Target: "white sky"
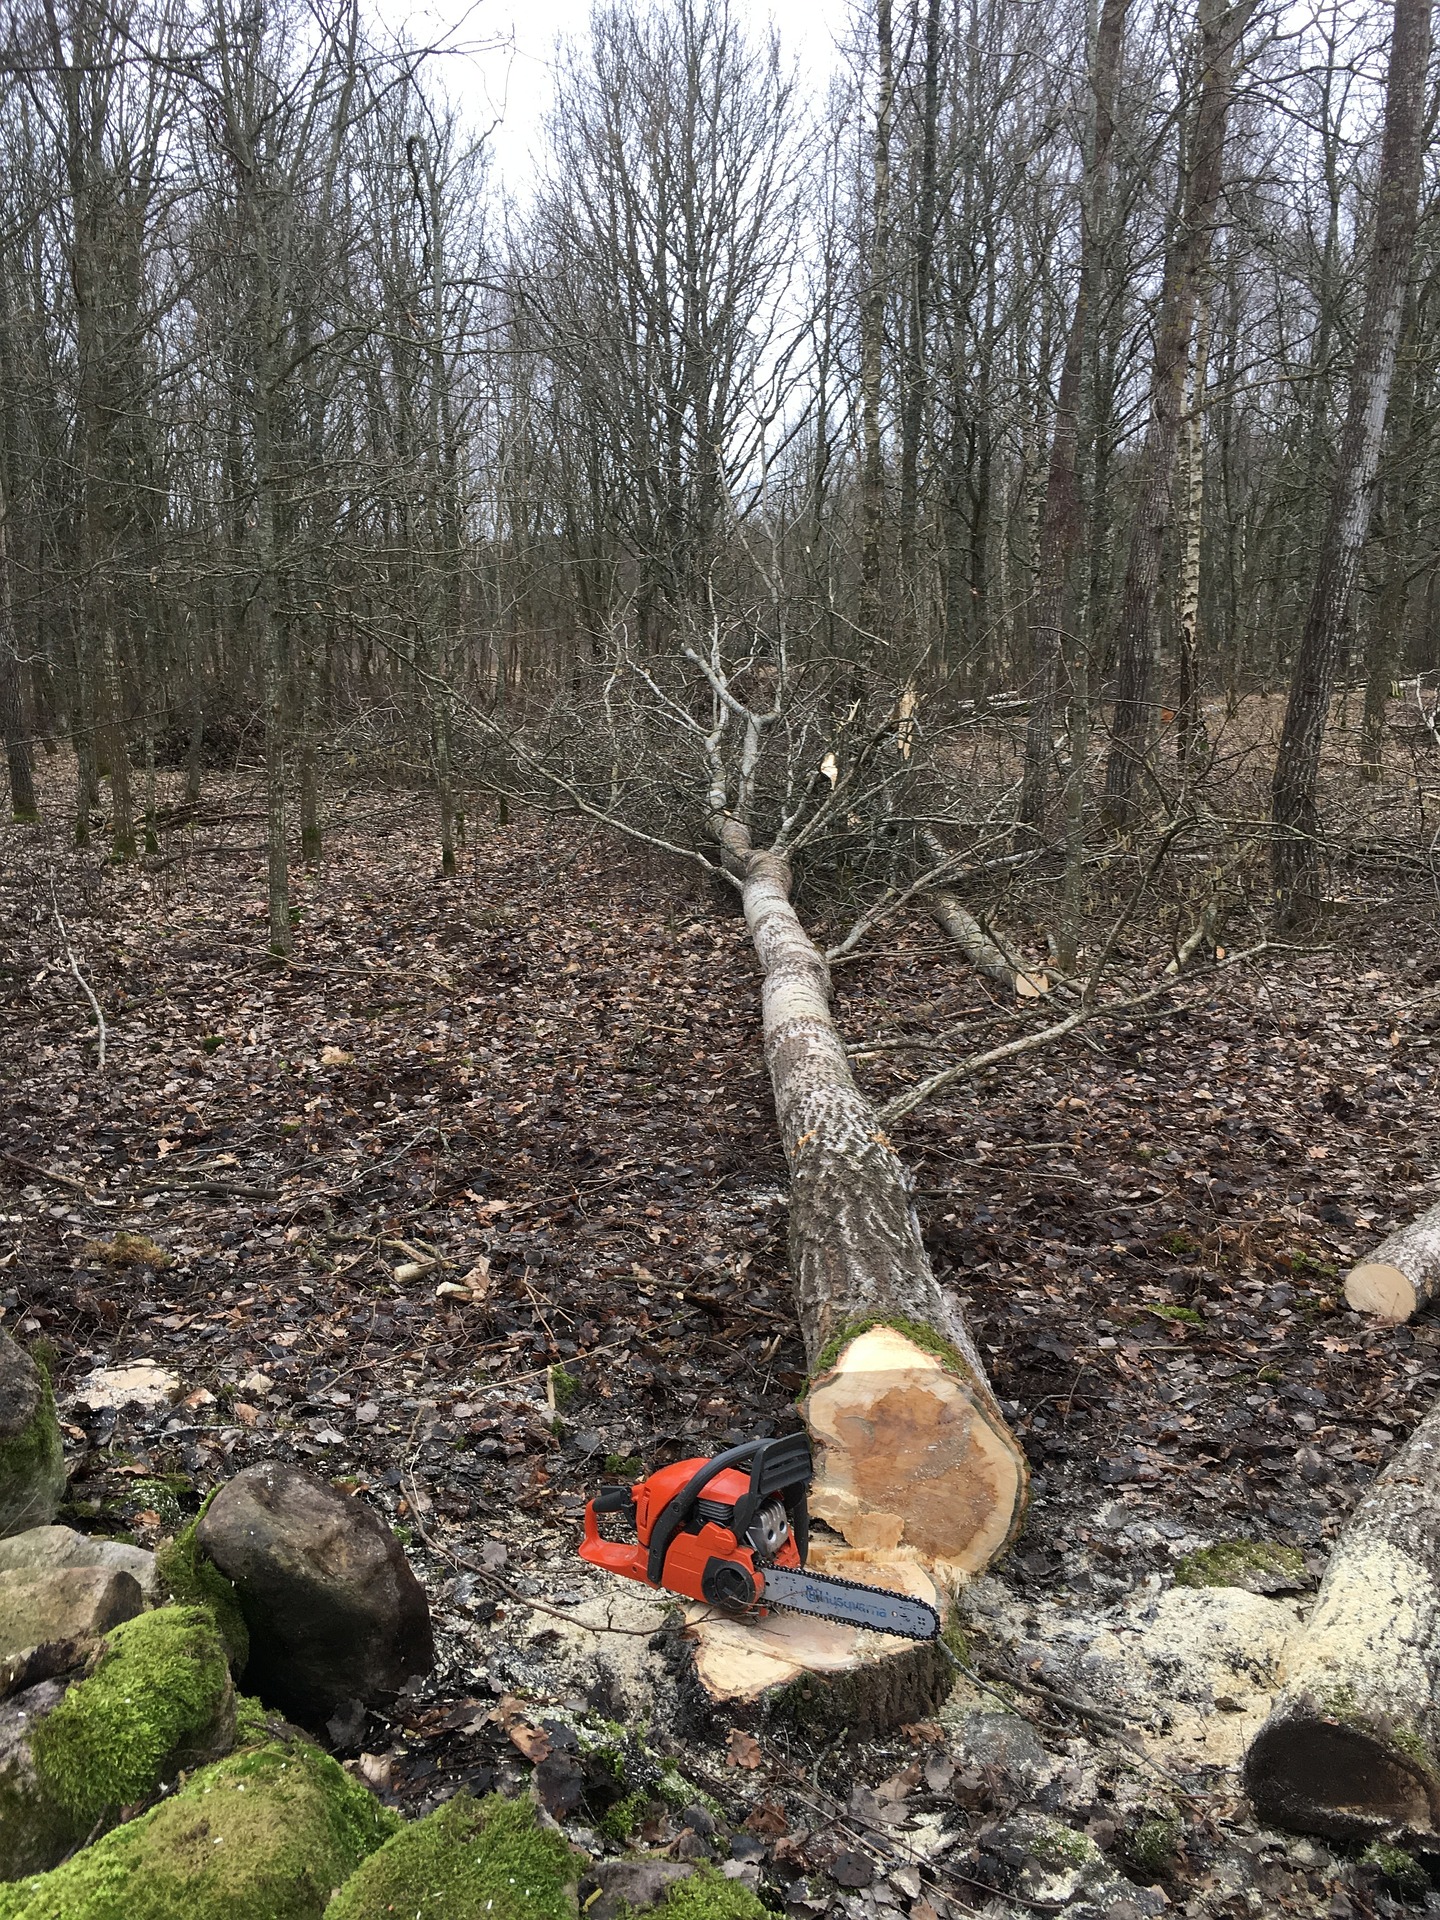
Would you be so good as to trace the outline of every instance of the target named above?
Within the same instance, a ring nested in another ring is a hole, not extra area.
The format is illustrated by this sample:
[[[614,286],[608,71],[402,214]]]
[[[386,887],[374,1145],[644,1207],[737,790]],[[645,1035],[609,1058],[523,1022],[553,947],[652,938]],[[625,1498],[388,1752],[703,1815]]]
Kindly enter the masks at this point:
[[[495,124],[490,143],[495,177],[522,200],[543,113],[551,95],[554,55],[558,39],[583,37],[590,14],[590,0],[477,0],[422,0],[407,11],[406,30],[409,38],[481,50],[442,63],[446,90],[477,132]],[[797,63],[805,91],[821,91],[836,61],[836,38],[845,30],[851,0],[734,0],[742,16],[762,27],[772,19],[778,21],[784,55]],[[394,18],[402,8],[382,0],[378,11]],[[651,0],[659,8],[670,0]]]

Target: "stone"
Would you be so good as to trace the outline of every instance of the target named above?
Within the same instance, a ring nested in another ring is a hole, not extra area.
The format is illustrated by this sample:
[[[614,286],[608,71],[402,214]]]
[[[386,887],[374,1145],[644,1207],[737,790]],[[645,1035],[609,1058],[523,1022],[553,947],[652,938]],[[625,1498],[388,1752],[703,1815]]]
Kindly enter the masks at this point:
[[[426,1597],[393,1533],[369,1507],[303,1470],[272,1462],[246,1470],[222,1487],[196,1525],[196,1546],[235,1587],[251,1643],[244,1686],[301,1723],[317,1728],[353,1700],[375,1705],[392,1701],[406,1682],[431,1671],[435,1647]]]
[[[24,1569],[41,1570],[77,1567],[111,1568],[128,1573],[137,1581],[148,1603],[154,1601],[157,1591],[155,1555],[147,1550],[122,1541],[89,1536],[67,1527],[47,1524],[0,1540],[0,1572]]]
[[[209,1615],[198,1609],[167,1608],[135,1616],[116,1627],[99,1647],[87,1675],[67,1689],[55,1679],[30,1688],[0,1706],[0,1882],[55,1866],[77,1841],[185,1770],[214,1760],[228,1751],[235,1737],[235,1698],[219,1636]]]
[[[0,1657],[53,1642],[97,1637],[143,1610],[144,1594],[134,1576],[120,1569],[100,1567],[74,1567],[43,1570],[18,1569],[0,1573]]]
[[[532,1803],[493,1796],[477,1801],[462,1791],[427,1817],[404,1826],[361,1866],[326,1910],[326,1920],[386,1920],[400,1915],[417,1920],[571,1920],[576,1911],[576,1876],[584,1862],[555,1830],[540,1826]]]
[[[75,1408],[95,1414],[133,1409],[143,1412],[153,1412],[174,1404],[180,1396],[182,1384],[177,1374],[143,1362],[126,1367],[94,1369],[79,1383],[72,1398]]]
[[[48,1378],[28,1353],[0,1329],[0,1536],[14,1534],[52,1521],[67,1482],[62,1445]]]
[[[695,1872],[695,1864],[652,1857],[648,1858],[600,1860],[594,1863],[583,1884],[581,1899],[586,1920],[615,1920],[624,1913],[653,1907],[664,1901],[675,1886],[689,1879]]]
[[[49,1872],[0,1888],[0,1910],[8,1920],[82,1920],[82,1916],[126,1914],[128,1920],[281,1920],[320,1920],[336,1893],[401,1823],[331,1757],[300,1739],[246,1747],[194,1773],[181,1788],[151,1810],[113,1829]]]

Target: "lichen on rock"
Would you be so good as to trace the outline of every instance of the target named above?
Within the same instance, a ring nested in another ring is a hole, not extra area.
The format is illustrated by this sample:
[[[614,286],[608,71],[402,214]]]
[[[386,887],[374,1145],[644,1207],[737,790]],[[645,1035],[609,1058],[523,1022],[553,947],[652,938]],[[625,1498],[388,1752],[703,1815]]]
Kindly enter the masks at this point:
[[[181,1770],[214,1760],[229,1750],[235,1735],[235,1703],[224,1648],[210,1612],[199,1608],[167,1607],[129,1620],[110,1632],[92,1670],[36,1727],[30,1742],[37,1776],[47,1795],[86,1826],[144,1797]]]
[[[508,1801],[495,1794],[479,1802],[462,1792],[423,1820],[403,1827],[358,1869],[326,1911],[326,1920],[381,1920],[399,1913],[415,1920],[571,1920],[577,1909],[575,1886],[583,1861],[558,1834],[541,1829],[529,1800]]]
[[[240,1751],[196,1773],[178,1793],[141,1817],[119,1826],[52,1871],[0,1888],[0,1920],[221,1920],[320,1920],[335,1892],[398,1826],[398,1817],[384,1809],[329,1756],[304,1740]]]

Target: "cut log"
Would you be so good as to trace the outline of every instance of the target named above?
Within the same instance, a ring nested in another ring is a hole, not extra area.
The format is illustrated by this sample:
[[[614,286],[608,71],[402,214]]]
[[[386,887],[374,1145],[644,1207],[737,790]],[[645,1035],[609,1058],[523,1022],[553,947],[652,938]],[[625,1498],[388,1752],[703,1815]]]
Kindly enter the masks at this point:
[[[1041,971],[1027,969],[1006,946],[990,934],[951,891],[944,889],[928,889],[920,896],[927,911],[972,966],[1007,992],[1023,998],[1036,997],[1049,991],[1049,981]],[[928,857],[937,865],[952,857],[934,833],[924,832],[920,839]]]
[[[922,896],[928,912],[973,967],[991,979],[1005,991],[1022,998],[1036,997],[1050,991],[1046,974],[1025,969],[988,933],[978,920],[965,909],[953,893],[942,889],[931,889]]]
[[[797,1312],[813,1374],[802,1408],[817,1449],[812,1510],[835,1525],[854,1547],[915,1548],[942,1571],[979,1571],[1013,1537],[1022,1516],[1028,1481],[1026,1461],[999,1408],[959,1306],[940,1288],[926,1253],[904,1168],[853,1076],[830,1010],[830,972],[790,904],[791,873],[786,859],[772,851],[754,851],[732,821],[726,851],[743,860],[743,907],[761,966],[765,1054],[791,1179],[790,1260]]]
[[[684,1714],[695,1731],[709,1736],[731,1725],[749,1729],[785,1726],[822,1739],[841,1733],[863,1740],[932,1715],[952,1689],[955,1668],[944,1648],[779,1610],[751,1623],[696,1604],[687,1610],[684,1626],[669,1648]],[[948,1599],[915,1556],[868,1554],[823,1541],[815,1542],[808,1563],[818,1570],[902,1591],[944,1610]]]
[[[1401,1324],[1440,1294],[1440,1204],[1386,1238],[1367,1259],[1354,1267],[1347,1278],[1344,1291],[1347,1304],[1391,1324]]]
[[[1285,1655],[1283,1688],[1246,1756],[1246,1789],[1260,1818],[1294,1829],[1347,1840],[1400,1832],[1429,1835],[1440,1832],[1440,1408],[1438,1402],[1358,1507],[1332,1555],[1312,1615]]]

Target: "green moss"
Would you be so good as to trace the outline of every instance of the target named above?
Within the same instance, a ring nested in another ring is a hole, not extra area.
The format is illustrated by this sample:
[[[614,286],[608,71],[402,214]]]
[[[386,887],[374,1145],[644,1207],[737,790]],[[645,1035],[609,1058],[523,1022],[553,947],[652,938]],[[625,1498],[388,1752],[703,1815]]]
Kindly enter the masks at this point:
[[[1420,1901],[1432,1887],[1431,1876],[1418,1861],[1403,1849],[1378,1841],[1368,1846],[1361,1856],[1362,1862],[1377,1869],[1401,1897],[1413,1901]]]
[[[121,1268],[144,1266],[160,1272],[171,1264],[171,1255],[145,1234],[122,1229],[109,1241],[88,1242],[83,1250],[90,1259],[98,1259],[111,1266]]]
[[[219,1488],[209,1494],[192,1522],[173,1539],[162,1541],[156,1553],[156,1574],[162,1592],[181,1605],[209,1607],[226,1647],[232,1671],[242,1673],[249,1654],[249,1634],[234,1587],[199,1548],[195,1531]]]
[[[1066,1826],[1057,1823],[1035,1842],[1032,1849],[1034,1857],[1046,1865],[1056,1868],[1079,1868],[1098,1856],[1098,1849],[1095,1842],[1086,1835]]]
[[[598,1830],[607,1838],[618,1844],[623,1844],[631,1839],[643,1820],[653,1801],[649,1792],[635,1791],[611,1805],[597,1820]]]
[[[0,1536],[49,1523],[67,1483],[63,1446],[57,1420],[49,1365],[44,1351],[31,1348],[30,1355],[39,1376],[40,1394],[34,1413],[26,1425],[0,1442]]]
[[[1153,1315],[1169,1321],[1187,1324],[1203,1324],[1203,1317],[1197,1310],[1181,1306],[1171,1305],[1150,1305],[1147,1310]]]
[[[630,1479],[638,1478],[642,1470],[643,1464],[639,1458],[633,1455],[623,1455],[613,1452],[606,1455],[603,1469],[606,1473]]]
[[[581,1391],[581,1383],[578,1377],[570,1372],[561,1364],[556,1363],[550,1367],[548,1376],[552,1399],[557,1412],[563,1412],[576,1401]]]
[[[692,1875],[672,1886],[665,1900],[653,1912],[663,1920],[769,1920],[768,1911],[752,1890],[707,1865],[700,1865]]]
[[[1122,1847],[1126,1860],[1134,1871],[1151,1876],[1160,1872],[1174,1860],[1181,1834],[1181,1821],[1171,1814],[1149,1816],[1123,1836]]]
[[[135,1481],[130,1499],[136,1511],[150,1510],[154,1512],[163,1526],[172,1530],[181,1526],[183,1515],[175,1486],[169,1479],[149,1478]]]
[[[955,1347],[927,1324],[898,1317],[885,1318],[874,1316],[845,1323],[823,1346],[800,1397],[804,1398],[816,1380],[833,1366],[841,1353],[851,1342],[878,1326],[887,1326],[911,1341],[914,1345],[938,1358],[951,1372],[969,1378],[971,1370]]]
[[[568,1920],[575,1911],[575,1883],[583,1862],[557,1834],[541,1830],[529,1800],[507,1801],[496,1795],[479,1802],[462,1792],[425,1819],[402,1828],[361,1866],[326,1910],[326,1920],[388,1920],[388,1916],[403,1915],[406,1920]]]
[[[1182,1257],[1197,1253],[1201,1250],[1198,1244],[1184,1231],[1175,1231],[1164,1237],[1161,1244],[1164,1249],[1176,1257]]]
[[[1230,1538],[1185,1556],[1177,1563],[1175,1577],[1177,1585],[1193,1587],[1246,1586],[1248,1578],[1258,1574],[1278,1576],[1296,1583],[1304,1579],[1304,1555],[1299,1549],[1270,1542]]]
[[[197,1773],[177,1794],[139,1818],[116,1828],[52,1871],[0,1889],[0,1920],[220,1920],[320,1920],[333,1893],[400,1824],[332,1759],[308,1742],[296,1741],[239,1752]]]
[[[108,1634],[94,1670],[37,1724],[30,1740],[36,1774],[47,1796],[87,1825],[151,1794],[166,1776],[223,1752],[234,1736],[233,1699],[224,1648],[208,1609],[166,1607],[122,1623]]]

